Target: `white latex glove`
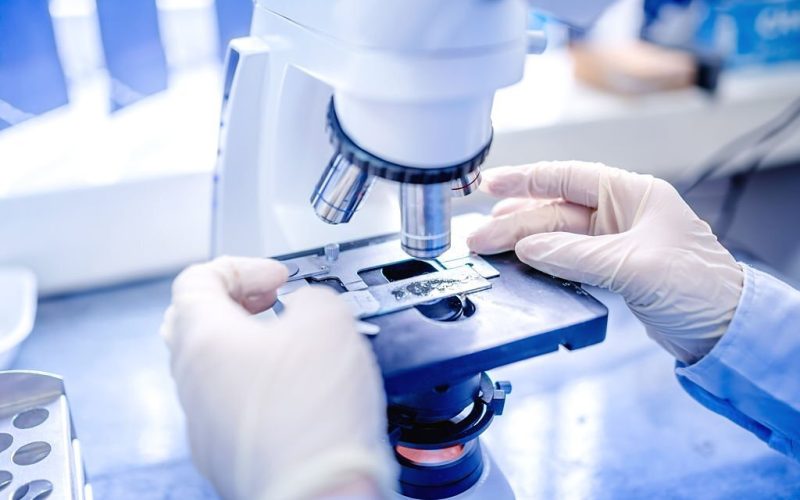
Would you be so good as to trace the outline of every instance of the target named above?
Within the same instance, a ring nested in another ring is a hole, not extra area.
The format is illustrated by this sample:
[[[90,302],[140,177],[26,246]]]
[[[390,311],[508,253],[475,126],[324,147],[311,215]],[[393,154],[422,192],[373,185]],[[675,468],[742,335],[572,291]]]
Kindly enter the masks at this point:
[[[725,332],[737,307],[743,283],[743,271],[730,254],[718,241],[707,224],[699,219],[669,183],[648,175],[639,175],[599,164],[580,162],[544,162],[521,167],[503,167],[484,172],[481,189],[493,195],[510,198],[495,205],[491,220],[467,238],[470,248],[479,253],[497,253],[513,249],[522,261],[544,272],[563,278],[609,289],[622,295],[631,309],[645,325],[649,335],[678,359],[690,363],[704,356]]]
[[[259,319],[250,315],[269,308],[276,301],[276,289],[287,280],[287,269],[278,262],[264,259],[223,257],[206,264],[192,266],[179,275],[173,285],[173,301],[165,316],[162,333],[172,351],[171,368],[186,417],[193,458],[197,466],[225,499],[304,499],[333,492],[350,493],[360,485],[375,494],[387,495],[396,481],[396,466],[386,441],[386,404],[379,370],[367,340],[356,332],[351,312],[336,294],[326,289],[308,288],[293,294],[284,314],[277,318]]]

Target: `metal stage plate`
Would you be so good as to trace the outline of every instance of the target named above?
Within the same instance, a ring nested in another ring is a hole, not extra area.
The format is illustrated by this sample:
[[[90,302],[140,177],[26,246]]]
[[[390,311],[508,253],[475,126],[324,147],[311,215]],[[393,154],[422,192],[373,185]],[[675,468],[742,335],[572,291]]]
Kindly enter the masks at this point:
[[[389,394],[413,392],[459,381],[480,372],[557,350],[559,346],[574,349],[598,343],[605,338],[608,310],[577,284],[541,273],[520,262],[512,252],[494,256],[471,256],[463,245],[455,244],[453,249],[435,261],[415,261],[401,252],[398,236],[385,236],[341,245],[335,253],[337,259],[326,258],[324,249],[280,257],[295,272],[290,283],[279,292],[284,295],[313,282],[324,283],[346,294],[390,282],[381,268],[409,265],[430,266],[432,272],[468,265],[491,283],[491,288],[475,291],[465,296],[474,306],[474,313],[454,321],[432,320],[415,307],[367,319],[381,330],[371,339]],[[474,221],[474,217],[466,216],[452,221],[460,230],[454,231],[454,243]]]

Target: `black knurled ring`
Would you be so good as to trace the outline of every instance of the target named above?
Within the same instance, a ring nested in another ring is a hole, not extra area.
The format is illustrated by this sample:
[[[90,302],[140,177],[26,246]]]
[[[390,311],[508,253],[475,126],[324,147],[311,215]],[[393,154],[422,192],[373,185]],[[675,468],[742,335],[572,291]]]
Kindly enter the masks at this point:
[[[424,168],[404,166],[382,159],[363,149],[354,142],[343,130],[337,116],[334,105],[333,98],[331,98],[327,115],[327,127],[330,141],[338,155],[372,175],[393,181],[410,184],[422,184],[445,183],[461,178],[475,171],[484,161],[489,152],[492,143],[493,133],[485,146],[474,157],[461,163],[445,167]]]

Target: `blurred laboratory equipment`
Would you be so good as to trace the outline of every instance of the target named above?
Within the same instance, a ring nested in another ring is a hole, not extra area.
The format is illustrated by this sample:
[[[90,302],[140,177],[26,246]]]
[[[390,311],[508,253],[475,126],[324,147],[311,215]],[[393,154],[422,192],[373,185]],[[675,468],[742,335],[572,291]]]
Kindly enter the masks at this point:
[[[601,89],[623,94],[639,94],[680,89],[696,86],[711,92],[715,91],[722,71],[742,69],[765,71],[768,67],[797,63],[800,59],[800,2],[793,0],[768,1],[750,0],[719,1],[715,0],[626,0],[620,4],[626,6],[608,14],[615,19],[603,23],[595,30],[573,34],[572,52],[575,63],[575,74],[578,79]],[[610,30],[612,26],[626,26],[623,30]],[[618,36],[621,31],[628,36]]]
[[[149,0],[134,3],[111,0],[12,0],[0,3],[0,189],[0,240],[0,263],[26,266],[35,271],[43,294],[118,282],[139,275],[158,275],[208,255],[210,173],[214,164],[219,116],[220,64],[219,47],[226,47],[228,38],[249,30],[251,1]],[[178,243],[154,246],[146,242],[163,241],[177,229],[185,233]],[[95,242],[105,236],[103,246]]]
[[[35,274],[28,269],[20,267],[0,266],[0,370],[8,368],[13,361],[23,341],[28,337],[34,326],[37,304],[37,290]]]
[[[641,33],[643,39],[665,46],[679,48],[702,55],[712,55],[721,59],[726,68],[739,68],[780,64],[800,61],[800,1],[796,0],[644,0],[644,17]]]
[[[47,373],[28,371],[0,371],[0,492],[15,500],[34,500],[48,498],[55,498],[67,500],[91,500],[92,492],[84,471],[80,444],[76,436],[63,381],[60,377]]]
[[[0,5],[0,88],[0,130],[68,103],[67,90],[65,78],[59,57],[47,2],[43,1],[9,0]]]
[[[687,88],[695,84],[701,72],[693,56],[683,51],[665,48],[651,43],[635,40],[630,42],[605,45],[580,42],[574,42],[570,52],[574,60],[576,78],[597,88],[625,95],[643,94]]]
[[[110,82],[110,105],[112,110],[119,109],[167,88],[167,62],[159,30],[157,6],[155,2],[127,2],[115,0],[96,0],[97,15],[99,24],[105,63],[107,68]]]

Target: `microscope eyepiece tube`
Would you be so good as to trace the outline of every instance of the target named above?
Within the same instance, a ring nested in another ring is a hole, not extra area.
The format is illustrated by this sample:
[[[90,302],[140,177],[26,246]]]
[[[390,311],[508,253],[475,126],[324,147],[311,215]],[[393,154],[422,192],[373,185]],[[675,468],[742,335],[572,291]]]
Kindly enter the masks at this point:
[[[430,259],[438,257],[450,247],[451,199],[451,183],[419,184],[401,183],[400,188],[400,202],[402,229],[401,242],[403,250],[411,256],[422,259]]]
[[[335,154],[325,169],[311,197],[310,201],[317,215],[324,221],[330,224],[348,223],[373,184],[376,177],[369,174],[363,169],[353,164],[339,154]]]

